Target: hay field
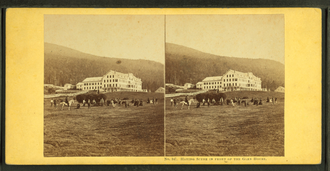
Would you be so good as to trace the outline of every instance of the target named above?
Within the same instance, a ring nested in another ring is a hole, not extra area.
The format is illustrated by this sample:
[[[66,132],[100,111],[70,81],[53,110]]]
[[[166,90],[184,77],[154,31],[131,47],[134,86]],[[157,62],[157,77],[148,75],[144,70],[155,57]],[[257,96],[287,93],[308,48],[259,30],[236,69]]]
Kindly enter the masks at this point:
[[[213,106],[207,107],[206,105],[199,108],[195,108],[195,103],[189,111],[186,106],[182,111],[179,105],[176,109],[170,105],[170,98],[166,98],[166,155],[169,156],[284,156],[284,93],[268,92],[227,92],[227,98],[240,97],[254,97],[266,99],[268,97],[278,97],[278,104],[273,104],[267,103],[263,100],[264,104],[259,106],[249,105],[247,107],[241,106],[232,106],[228,105],[220,106]]]
[[[114,98],[138,98],[144,100],[144,106],[137,107],[133,106],[126,108],[123,106],[116,106],[115,108],[108,106],[87,108],[83,107],[80,109],[73,109],[69,111],[67,107],[62,110],[50,106],[50,99],[45,99],[44,118],[44,157],[89,156],[164,156],[164,94],[156,93],[115,92],[117,93],[107,93],[107,99]],[[146,104],[147,97],[152,98],[158,98],[159,104]]]

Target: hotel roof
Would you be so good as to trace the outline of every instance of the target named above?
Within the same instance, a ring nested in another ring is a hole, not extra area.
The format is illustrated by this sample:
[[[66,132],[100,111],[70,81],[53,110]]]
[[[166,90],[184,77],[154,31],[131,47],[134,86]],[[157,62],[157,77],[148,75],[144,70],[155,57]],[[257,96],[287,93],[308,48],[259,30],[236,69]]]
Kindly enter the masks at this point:
[[[102,81],[102,78],[104,77],[90,77],[85,79],[84,78],[83,82],[93,82]]]
[[[214,76],[212,77],[205,77],[207,78],[203,79],[203,82],[210,81],[221,81],[222,77],[223,76]]]

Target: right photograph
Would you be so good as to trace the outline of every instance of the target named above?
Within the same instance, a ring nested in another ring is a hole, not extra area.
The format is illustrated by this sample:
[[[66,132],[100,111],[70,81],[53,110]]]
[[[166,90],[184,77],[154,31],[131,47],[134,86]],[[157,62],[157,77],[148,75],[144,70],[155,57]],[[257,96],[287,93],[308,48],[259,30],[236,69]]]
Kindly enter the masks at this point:
[[[284,140],[285,69],[285,26],[284,15],[280,14],[263,15],[166,15],[165,74],[165,128],[166,156],[285,156]]]

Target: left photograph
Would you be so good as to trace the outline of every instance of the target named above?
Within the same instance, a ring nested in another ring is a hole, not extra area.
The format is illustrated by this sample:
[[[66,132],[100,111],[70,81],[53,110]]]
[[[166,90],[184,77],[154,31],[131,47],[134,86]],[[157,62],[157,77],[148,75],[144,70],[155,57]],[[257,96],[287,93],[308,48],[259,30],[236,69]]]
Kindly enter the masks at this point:
[[[44,157],[107,156],[164,156],[164,65],[165,61],[164,16],[154,15],[44,15]]]

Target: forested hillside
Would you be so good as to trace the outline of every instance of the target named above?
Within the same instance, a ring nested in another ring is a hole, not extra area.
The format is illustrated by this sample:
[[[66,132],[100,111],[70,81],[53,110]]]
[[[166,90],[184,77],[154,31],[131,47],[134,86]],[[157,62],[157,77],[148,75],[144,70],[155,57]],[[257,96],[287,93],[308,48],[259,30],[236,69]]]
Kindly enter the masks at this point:
[[[266,59],[253,59],[243,58],[229,57],[219,56],[202,52],[194,49],[179,45],[168,43],[166,43],[165,70],[165,82],[179,85],[183,85],[186,83],[191,83],[195,84],[200,81],[209,76],[221,76],[230,69],[242,72],[252,72],[256,76],[261,78],[262,82],[262,88],[266,87],[272,90],[276,89],[279,86],[284,86],[285,77],[284,72],[284,64],[274,61]]]
[[[82,81],[88,77],[95,77],[102,76],[111,70],[126,73],[133,73],[136,77],[141,78],[143,83],[142,85],[143,89],[154,91],[160,87],[164,87],[164,65],[160,63],[148,60],[139,60],[123,59],[108,57],[102,57],[84,53],[80,52],[76,50],[61,46],[48,43],[44,43],[44,84],[52,84],[62,86],[67,83],[75,84]]]

